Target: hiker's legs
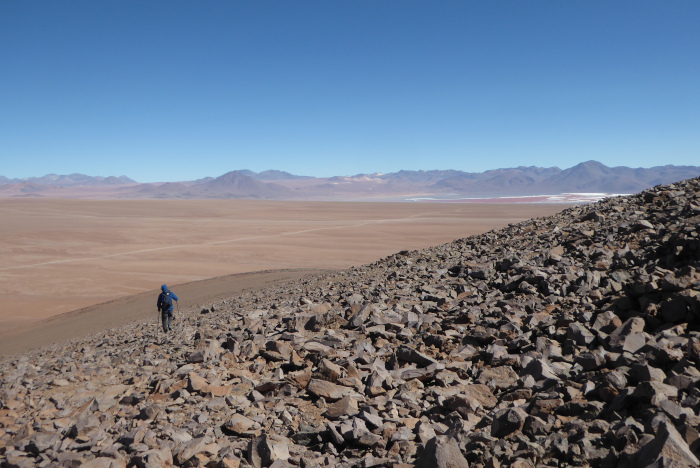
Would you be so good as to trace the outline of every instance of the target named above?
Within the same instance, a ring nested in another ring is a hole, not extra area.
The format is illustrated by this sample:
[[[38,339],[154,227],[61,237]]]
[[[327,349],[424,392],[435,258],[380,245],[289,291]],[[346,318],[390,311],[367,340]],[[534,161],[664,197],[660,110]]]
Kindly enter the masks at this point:
[[[169,311],[168,314],[168,331],[172,330],[172,327],[173,315],[172,311]]]
[[[168,322],[170,316],[170,320],[172,320],[172,317],[168,311],[163,311],[162,314],[162,323],[163,331],[166,332],[170,329]]]

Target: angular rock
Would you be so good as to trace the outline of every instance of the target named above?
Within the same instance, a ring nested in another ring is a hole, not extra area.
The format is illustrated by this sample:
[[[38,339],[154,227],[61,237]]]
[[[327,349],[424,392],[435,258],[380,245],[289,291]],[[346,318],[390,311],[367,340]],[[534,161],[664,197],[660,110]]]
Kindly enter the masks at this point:
[[[521,430],[528,416],[526,412],[520,408],[508,408],[506,409],[500,410],[494,414],[493,421],[491,427],[491,436],[499,438],[504,438],[517,431]]]
[[[645,324],[644,319],[640,317],[633,317],[627,320],[610,334],[609,340],[609,344],[612,349],[618,349],[623,347],[627,339],[627,338],[633,335],[638,334],[643,332]]]
[[[700,461],[693,453],[676,429],[670,423],[665,423],[660,425],[653,440],[641,447],[639,451],[634,455],[626,466],[632,468],[642,468],[660,466],[687,467],[696,467],[700,465]]]
[[[493,368],[485,368],[479,375],[478,382],[486,385],[493,390],[497,389],[502,390],[514,386],[518,380],[518,375],[508,366],[501,366]]]
[[[288,441],[285,437],[269,435],[264,435],[250,441],[248,448],[248,462],[255,468],[269,467],[274,462],[278,460],[287,461],[290,457]]]
[[[352,388],[334,384],[325,380],[311,379],[307,386],[307,391],[319,397],[321,397],[329,401],[336,401],[346,396],[354,396],[361,397]]]
[[[187,387],[188,391],[193,392],[198,392],[209,384],[205,379],[196,373],[190,372],[188,375],[188,383]]]
[[[352,397],[348,395],[342,398],[336,402],[329,405],[325,413],[325,416],[330,419],[337,419],[343,416],[351,416],[355,415],[359,413],[359,411],[357,403],[357,399]]]
[[[447,437],[436,437],[428,441],[421,454],[414,465],[415,468],[468,468],[469,464],[460,450],[459,446],[453,438]]]
[[[234,414],[224,425],[225,429],[234,433],[234,434],[241,435],[245,434],[249,429],[255,425],[255,421],[252,420],[240,414]]]
[[[172,452],[167,448],[161,450],[153,449],[139,454],[132,458],[132,463],[139,468],[153,468],[171,466],[173,462]]]
[[[414,349],[407,346],[401,346],[396,352],[396,357],[401,360],[408,362],[414,363],[420,367],[427,367],[434,364],[437,364],[437,361],[419,352]]]

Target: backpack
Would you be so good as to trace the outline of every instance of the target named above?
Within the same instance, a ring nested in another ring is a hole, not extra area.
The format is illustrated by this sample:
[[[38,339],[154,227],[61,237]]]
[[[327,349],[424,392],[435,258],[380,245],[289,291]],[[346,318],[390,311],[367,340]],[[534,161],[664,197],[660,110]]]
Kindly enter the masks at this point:
[[[169,292],[165,293],[161,293],[160,309],[161,311],[165,311],[169,310],[172,306],[172,297]]]

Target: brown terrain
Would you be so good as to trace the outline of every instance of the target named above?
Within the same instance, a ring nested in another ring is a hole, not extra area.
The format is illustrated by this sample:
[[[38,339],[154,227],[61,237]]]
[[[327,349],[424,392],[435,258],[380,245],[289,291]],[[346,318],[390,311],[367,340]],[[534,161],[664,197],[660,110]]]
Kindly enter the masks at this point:
[[[548,215],[563,210],[563,205],[355,203],[345,202],[290,202],[238,200],[76,200],[28,198],[0,200],[0,294],[0,354],[15,353],[36,346],[96,332],[136,320],[155,320],[156,290],[165,282],[181,297],[180,308],[186,310],[204,302],[291,280],[321,269],[339,269],[368,263],[403,249],[419,249],[504,226],[512,222]]]
[[[190,302],[178,315],[172,331],[164,334],[149,311],[155,294],[151,291],[56,319],[56,334],[99,326],[121,314],[135,314],[130,323],[0,359],[0,467],[157,468],[171,466],[219,468],[447,468],[540,467],[643,468],[700,467],[700,178],[646,190],[634,196],[610,198],[419,250],[401,250],[370,263],[340,270],[253,273],[175,287]],[[423,233],[426,241],[460,228],[444,220],[471,219],[474,226],[515,212],[501,205],[478,206],[476,211],[457,205],[319,205],[302,216],[299,205],[265,213],[266,204],[259,204],[257,227],[274,212],[280,215],[257,233],[288,244],[299,236],[324,253],[335,252],[321,225],[330,223],[339,244],[360,255],[359,243],[389,245],[389,236],[403,244],[419,241],[405,232]],[[148,205],[95,204],[135,224],[131,211]],[[201,210],[188,226],[209,227],[210,205],[197,205]],[[170,220],[150,210],[155,224]],[[271,227],[300,233],[285,237]],[[172,204],[182,213],[194,205]],[[102,219],[95,211],[73,210]],[[443,211],[448,206],[467,211]],[[310,226],[297,225],[303,217]]]

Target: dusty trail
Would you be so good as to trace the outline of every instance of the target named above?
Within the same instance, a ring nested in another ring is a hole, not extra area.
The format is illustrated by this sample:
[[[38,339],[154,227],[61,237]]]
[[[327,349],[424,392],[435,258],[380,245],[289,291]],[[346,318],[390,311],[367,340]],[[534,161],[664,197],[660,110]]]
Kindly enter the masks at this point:
[[[122,298],[54,316],[25,327],[0,333],[0,356],[20,354],[28,350],[97,333],[129,323],[142,322],[145,327],[157,327],[159,316],[155,306],[159,290],[154,290]],[[239,295],[244,292],[291,282],[312,274],[319,273],[324,270],[304,269],[263,271],[230,275],[176,285],[169,285],[180,299],[179,304],[180,313],[192,312],[222,300]]]

